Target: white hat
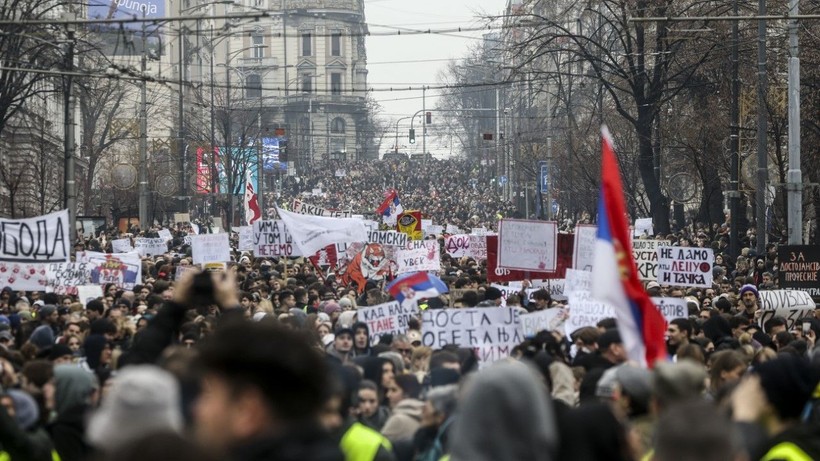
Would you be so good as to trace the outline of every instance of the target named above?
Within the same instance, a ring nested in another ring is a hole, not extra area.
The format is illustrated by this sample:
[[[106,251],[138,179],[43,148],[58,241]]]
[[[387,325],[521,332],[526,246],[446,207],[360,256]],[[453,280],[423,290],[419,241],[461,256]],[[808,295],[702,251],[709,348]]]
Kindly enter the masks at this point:
[[[161,368],[151,365],[128,366],[114,378],[113,384],[98,410],[92,416],[86,432],[87,438],[91,445],[104,451],[111,451],[148,434],[163,431],[181,432],[183,425],[179,384],[174,376]]]

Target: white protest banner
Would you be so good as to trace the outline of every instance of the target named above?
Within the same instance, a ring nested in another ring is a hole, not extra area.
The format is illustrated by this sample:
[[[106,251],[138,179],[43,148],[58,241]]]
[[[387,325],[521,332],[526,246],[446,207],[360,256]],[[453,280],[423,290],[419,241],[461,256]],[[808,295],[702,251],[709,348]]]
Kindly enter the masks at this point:
[[[174,280],[181,280],[181,279],[186,272],[191,271],[195,271],[199,270],[198,266],[190,265],[185,266],[179,265],[177,267],[176,265]]]
[[[16,291],[43,291],[47,283],[46,274],[48,263],[14,263],[0,262],[0,287],[9,287]]]
[[[61,294],[77,294],[76,287],[80,285],[88,285],[91,281],[91,267],[86,263],[52,263],[48,265],[46,276],[47,282],[46,291]]]
[[[392,231],[384,231],[372,230],[368,232],[368,243],[372,243],[379,244],[383,246],[387,246],[406,247],[409,240],[408,234],[402,232]]]
[[[497,288],[502,294],[500,307],[507,307],[507,300],[509,296],[514,295],[519,295],[522,290],[522,286],[510,284],[510,286],[499,285],[497,284],[493,284],[490,286]],[[532,295],[537,291],[539,291],[539,288],[530,288],[525,290],[526,301],[534,302]],[[525,300],[523,298],[521,301],[522,305]]]
[[[190,214],[188,213],[174,213],[174,222],[177,223],[189,223],[190,221]]]
[[[237,226],[232,229],[237,233],[238,237],[238,242],[237,249],[240,251],[254,251],[253,236],[253,226]]]
[[[573,268],[577,270],[591,271],[594,258],[594,251],[596,242],[597,226],[580,224],[575,227],[573,254]]]
[[[569,310],[561,308],[551,308],[532,313],[521,315],[522,334],[526,337],[532,337],[541,331],[563,331],[563,326],[569,315]]]
[[[478,261],[487,260],[487,250],[486,235],[470,235],[470,256]]]
[[[712,265],[715,259],[712,248],[682,247],[665,246],[657,249],[658,257],[657,280],[659,284],[664,285],[695,287],[704,287],[708,288],[712,286]]]
[[[194,264],[202,264],[208,262],[226,262],[230,261],[230,247],[228,234],[223,233],[219,234],[204,234],[193,237],[191,246],[193,261]]]
[[[651,300],[663,315],[667,322],[669,322],[677,318],[689,318],[687,301],[681,298],[663,297],[652,297]]]
[[[424,229],[425,236],[430,235],[438,236],[444,233],[444,226],[438,225],[431,225]]]
[[[564,325],[566,335],[570,335],[580,328],[590,326],[596,326],[598,322],[606,318],[614,318],[616,315],[614,309],[610,304],[593,299],[590,292],[584,292],[578,291],[568,297],[568,306],[570,314]]]
[[[633,237],[653,236],[654,234],[652,218],[639,218],[635,220]]]
[[[367,324],[370,335],[370,345],[376,345],[381,335],[386,334],[404,334],[408,329],[408,321],[419,311],[414,303],[412,308],[404,307],[397,301],[390,302],[368,307],[360,307],[357,311],[357,316],[358,320]]]
[[[805,317],[809,317],[813,316],[816,304],[808,292],[797,290],[763,290],[759,292],[760,298],[760,306],[763,311],[758,323],[762,326],[770,319],[775,316],[779,316],[785,318],[787,323],[787,329],[791,329],[796,327],[796,322]]]
[[[657,259],[658,255],[656,249],[663,246],[670,246],[669,240],[645,240],[637,239],[632,241],[633,254],[637,267],[639,279],[643,281],[657,281]]]
[[[292,206],[292,212],[299,214],[336,218],[352,218],[352,210],[340,211],[342,210],[331,210],[309,204],[298,199],[294,199]]]
[[[453,235],[450,235],[445,238],[445,242],[444,249],[448,255],[454,258],[461,258],[467,256],[471,256],[470,244],[471,240],[470,235],[466,234],[457,234]]]
[[[374,231],[378,231],[379,229],[379,223],[376,221],[364,219],[361,218],[357,215],[352,217],[359,219],[362,219],[363,223],[368,231],[369,232]]]
[[[137,252],[142,256],[150,256],[161,255],[167,252],[168,250],[167,242],[161,238],[138,238],[140,237],[134,239],[134,245]]]
[[[126,290],[130,290],[142,280],[142,267],[140,255],[136,252],[112,254],[86,251],[76,253],[76,261],[87,263],[90,268],[91,279],[91,283],[101,285],[112,283]]]
[[[298,214],[280,209],[276,209],[293,237],[294,242],[304,255],[312,255],[321,249],[329,245],[338,243],[363,242],[367,240],[367,231],[362,221],[354,218],[336,218]]]
[[[497,267],[528,271],[555,272],[557,261],[556,255],[557,249],[557,229],[556,222],[503,219],[499,222],[498,253],[498,260]]]
[[[422,230],[425,231],[431,226],[433,225],[433,220],[431,219],[423,219],[421,220],[422,226]]]
[[[169,241],[173,240],[173,237],[171,231],[167,229],[160,229],[158,232],[159,237],[167,241]]]
[[[419,271],[436,271],[440,270],[440,248],[437,241],[431,240],[418,240],[414,241],[409,241],[407,246],[396,250],[396,257],[397,267],[396,274]]]
[[[100,285],[82,285],[77,287],[77,297],[80,303],[85,307],[89,301],[103,297],[102,286]]]
[[[39,263],[66,262],[70,260],[71,243],[69,239],[69,218],[67,210],[31,218],[17,219],[0,219],[0,261],[22,263]]]
[[[458,226],[451,224],[446,224],[446,226],[444,230],[447,234],[459,234],[463,233],[463,232]]]
[[[125,253],[129,252],[134,251],[134,249],[131,244],[131,240],[128,238],[121,239],[111,240],[112,245],[112,249],[113,253]]]
[[[423,310],[422,317],[422,345],[438,349],[450,344],[454,344],[466,348],[470,348],[476,350],[480,363],[487,363],[508,357],[513,347],[523,341],[523,336],[520,329],[520,314],[518,310],[513,308],[496,308],[434,309]]]
[[[590,271],[567,269],[564,281],[563,290],[562,294],[569,296],[576,292],[590,292],[592,288],[592,279]]]
[[[471,232],[471,235],[479,236],[483,236],[486,237],[489,233],[487,229],[483,227],[479,227],[477,228],[473,228]]]
[[[293,238],[288,232],[284,223],[282,220],[257,220],[252,227],[252,245],[255,256],[260,257],[299,256],[304,255],[297,246],[293,244]]]

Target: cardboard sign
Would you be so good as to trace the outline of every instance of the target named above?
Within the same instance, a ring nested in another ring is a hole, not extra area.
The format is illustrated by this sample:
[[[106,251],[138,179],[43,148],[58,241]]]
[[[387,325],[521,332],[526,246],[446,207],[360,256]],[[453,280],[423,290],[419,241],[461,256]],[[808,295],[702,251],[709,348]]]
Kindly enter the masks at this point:
[[[498,266],[510,269],[550,272],[556,271],[557,265],[557,227],[555,222],[519,220],[503,219],[499,223],[498,252]]]
[[[20,264],[37,263],[68,262],[70,258],[71,244],[69,240],[69,218],[67,210],[31,218],[15,219],[8,219],[0,218],[0,261]]]
[[[188,213],[174,213],[174,222],[177,223],[190,223],[190,214]]]
[[[552,273],[542,272],[514,270],[497,266],[498,236],[486,236],[487,256],[487,280],[490,282],[508,282],[535,279],[546,279],[551,277]]]
[[[444,248],[447,254],[454,258],[460,258],[472,255],[470,246],[471,240],[471,236],[466,234],[457,234],[455,235],[450,235],[445,238],[445,243]]]
[[[663,315],[667,322],[679,318],[689,318],[687,301],[681,298],[663,297],[652,297],[651,300]]]
[[[815,302],[820,302],[820,246],[812,245],[787,245],[778,247],[779,274],[778,272],[779,288],[798,289],[808,293]]]
[[[403,334],[407,332],[409,319],[418,313],[418,308],[403,307],[396,301],[392,301],[387,303],[366,307],[360,307],[357,311],[357,316],[358,320],[367,324],[370,335],[370,345],[378,344],[378,339],[384,334]]]
[[[597,226],[587,225],[577,225],[575,229],[574,235],[573,268],[578,270],[591,271],[594,259],[594,254],[597,232]]]
[[[616,317],[614,309],[610,304],[593,299],[591,293],[578,291],[569,296],[568,305],[570,314],[565,323],[565,331],[568,336],[583,327],[594,326],[603,319]]]
[[[563,326],[569,316],[569,310],[560,308],[551,308],[531,313],[521,315],[522,333],[525,337],[532,337],[541,331],[563,331]]]
[[[131,244],[131,240],[128,238],[121,239],[111,240],[112,245],[112,249],[113,253],[126,253],[134,251],[134,249]]]
[[[406,247],[398,249],[395,254],[397,266],[396,274],[400,274],[408,272],[425,271],[440,271],[440,248],[437,241],[427,240],[415,240],[409,242]]]
[[[775,316],[785,317],[787,324],[787,329],[791,329],[796,327],[796,322],[805,317],[809,317],[813,316],[816,304],[807,292],[798,290],[764,290],[759,292],[760,296],[760,306],[763,312],[759,319],[759,323],[762,327],[767,320]]]
[[[292,205],[292,211],[296,213],[301,214],[337,218],[348,218],[352,217],[352,210],[348,210],[344,211],[328,209],[309,204],[295,198]],[[319,189],[319,193],[321,193],[321,189]]]
[[[293,238],[287,230],[283,221],[279,220],[259,220],[254,223],[252,227],[252,241],[254,254],[258,257],[303,256],[300,250],[293,242]]]
[[[641,237],[643,236],[650,237],[654,235],[653,225],[652,218],[639,218],[635,220],[633,237]]]
[[[657,268],[658,255],[656,249],[665,246],[670,246],[669,240],[633,240],[632,244],[633,250],[633,256],[636,263],[639,277],[641,281],[658,281]]]
[[[202,264],[210,262],[226,262],[230,261],[230,247],[228,234],[223,233],[219,234],[204,234],[196,236],[192,239],[192,245],[191,245],[193,261],[194,264]]]
[[[425,310],[422,314],[422,344],[437,350],[449,344],[454,344],[460,347],[475,349],[480,362],[487,363],[508,357],[513,347],[523,341],[523,336],[520,329],[520,313],[516,308],[492,308],[436,309]]]
[[[89,251],[77,252],[76,259],[77,262],[84,262],[89,265],[91,273],[91,283],[101,285],[112,283],[121,288],[128,290],[132,290],[134,286],[142,281],[142,266],[140,256],[137,252],[113,254],[109,254]]]
[[[161,238],[134,238],[134,247],[140,256],[152,256],[161,255],[167,252],[168,250],[167,242]]]
[[[657,249],[658,257],[657,280],[659,284],[669,286],[704,287],[708,288],[712,286],[712,265],[715,259],[712,248],[678,247],[665,246]]]
[[[91,269],[87,263],[78,262],[80,263],[53,263],[48,265],[46,275],[47,284],[46,291],[61,294],[70,294],[72,295],[77,293],[76,286],[89,284],[91,280]]]

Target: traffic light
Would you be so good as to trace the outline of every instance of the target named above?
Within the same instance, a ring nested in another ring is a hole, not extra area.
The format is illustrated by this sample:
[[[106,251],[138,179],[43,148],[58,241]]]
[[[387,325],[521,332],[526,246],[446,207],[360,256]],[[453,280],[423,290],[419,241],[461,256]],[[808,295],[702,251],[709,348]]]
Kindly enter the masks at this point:
[[[426,124],[432,124],[432,113],[428,111],[427,113],[426,111]]]
[[[415,129],[410,128],[412,129],[409,130],[409,143],[411,144],[415,144]]]
[[[279,159],[280,163],[284,163],[288,162],[288,141],[283,139],[279,141]]]

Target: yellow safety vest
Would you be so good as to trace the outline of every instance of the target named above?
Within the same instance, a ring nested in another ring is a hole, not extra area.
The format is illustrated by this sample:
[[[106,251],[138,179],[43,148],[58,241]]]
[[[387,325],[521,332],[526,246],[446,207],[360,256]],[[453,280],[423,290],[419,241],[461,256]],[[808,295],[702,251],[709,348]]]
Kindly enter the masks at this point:
[[[384,447],[387,450],[392,451],[392,446],[388,439],[376,431],[356,421],[346,432],[342,438],[340,443],[340,447],[345,457],[345,461],[374,461],[380,447]]]
[[[5,451],[0,451],[0,461],[12,461],[10,454]],[[56,450],[52,450],[51,455],[52,461],[61,461],[61,459]]]
[[[811,461],[814,459],[806,453],[794,443],[788,442],[783,442],[776,445],[765,454],[761,459],[761,461],[783,460],[792,461]]]

